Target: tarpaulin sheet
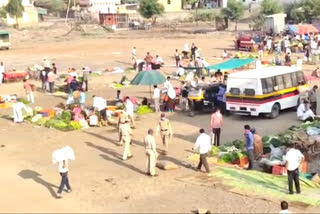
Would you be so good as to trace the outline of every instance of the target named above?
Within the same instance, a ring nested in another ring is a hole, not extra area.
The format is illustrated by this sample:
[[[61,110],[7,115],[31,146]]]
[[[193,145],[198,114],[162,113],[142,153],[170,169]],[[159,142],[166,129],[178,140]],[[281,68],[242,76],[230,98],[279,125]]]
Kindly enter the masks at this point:
[[[235,59],[231,59],[222,63],[221,63],[214,65],[208,66],[207,69],[212,70],[222,70],[220,71],[227,70],[231,70],[239,68],[249,64],[253,62],[255,60],[252,58],[243,59],[239,59],[233,58]]]
[[[214,177],[221,178],[222,184],[232,187],[239,192],[245,195],[252,196],[258,196],[269,200],[273,200],[277,201],[282,200],[287,200],[293,202],[298,202],[301,204],[315,206],[320,205],[320,199],[319,184],[313,182],[301,176],[300,177],[300,183],[302,191],[301,194],[288,195],[288,191],[287,176],[282,176],[264,173],[256,171],[251,171],[232,168],[226,167],[217,167],[209,174]]]
[[[301,24],[297,25],[288,25],[289,30],[294,33],[297,34],[307,34],[312,33],[319,32],[320,28],[319,30],[316,25],[308,24]]]

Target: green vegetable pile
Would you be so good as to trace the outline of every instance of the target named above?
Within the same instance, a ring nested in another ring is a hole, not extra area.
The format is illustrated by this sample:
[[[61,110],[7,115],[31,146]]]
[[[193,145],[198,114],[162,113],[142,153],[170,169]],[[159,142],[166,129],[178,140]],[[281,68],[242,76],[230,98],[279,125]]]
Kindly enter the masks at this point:
[[[23,98],[19,98],[19,101],[25,104],[26,105],[30,104],[30,102]]]
[[[153,111],[150,107],[143,105],[142,105],[138,107],[137,112],[138,115],[144,115],[142,114],[152,113]]]

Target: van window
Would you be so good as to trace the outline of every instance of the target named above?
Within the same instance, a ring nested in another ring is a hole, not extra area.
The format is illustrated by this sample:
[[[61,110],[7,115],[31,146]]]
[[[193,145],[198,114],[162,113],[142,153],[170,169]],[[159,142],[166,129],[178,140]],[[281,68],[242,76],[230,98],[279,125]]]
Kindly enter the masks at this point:
[[[283,77],[284,76],[280,75],[275,77],[276,81],[276,86],[278,86],[278,90],[281,90],[285,88],[284,84]]]
[[[304,75],[301,71],[299,71],[295,74],[297,74],[297,79],[298,83],[303,82],[305,82]]]
[[[244,91],[244,94],[247,96],[255,96],[255,90],[254,89],[250,89],[246,88]]]
[[[233,95],[240,95],[240,89],[238,88],[230,88],[230,93]]]
[[[270,93],[274,91],[273,88],[273,81],[271,77],[269,78],[267,78],[261,79],[263,94],[265,94]]]
[[[286,74],[283,76],[284,80],[284,84],[286,89],[289,88],[293,87],[292,84],[293,86],[291,76],[290,74]]]
[[[295,72],[293,73],[291,73],[292,85],[293,87],[297,87],[298,86],[297,73]]]

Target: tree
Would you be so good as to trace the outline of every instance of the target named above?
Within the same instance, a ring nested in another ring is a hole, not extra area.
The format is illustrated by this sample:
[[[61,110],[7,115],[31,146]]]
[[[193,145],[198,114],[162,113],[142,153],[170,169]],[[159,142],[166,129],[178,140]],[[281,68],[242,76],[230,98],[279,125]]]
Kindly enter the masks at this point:
[[[297,23],[304,22],[311,23],[313,17],[317,17],[320,16],[320,0],[304,0],[304,1],[297,3],[290,4],[286,5],[286,9],[287,17],[292,20],[293,20]]]
[[[47,9],[48,9],[49,12],[58,13],[66,10],[67,8],[68,1],[64,0],[36,0],[35,2],[35,6],[40,7]]]
[[[277,0],[263,0],[261,3],[261,13],[264,15],[271,15],[283,12],[282,4],[281,6],[279,3],[281,1]]]
[[[159,15],[160,17],[164,12],[164,6],[157,1],[159,0],[140,0],[139,8],[139,12],[142,17],[149,19],[151,18],[154,24],[155,24],[157,16]]]
[[[22,0],[9,0],[8,4],[4,7],[5,11],[10,15],[8,16],[15,17],[16,21],[16,26],[18,29],[19,24],[18,23],[18,18],[22,17],[24,9],[23,5],[22,4]]]
[[[235,26],[235,31],[237,31],[237,25],[239,20],[244,14],[245,7],[241,1],[233,0],[229,0],[227,6],[227,8],[224,8],[222,11],[223,16],[227,17],[229,20],[234,21],[235,21],[236,25]]]

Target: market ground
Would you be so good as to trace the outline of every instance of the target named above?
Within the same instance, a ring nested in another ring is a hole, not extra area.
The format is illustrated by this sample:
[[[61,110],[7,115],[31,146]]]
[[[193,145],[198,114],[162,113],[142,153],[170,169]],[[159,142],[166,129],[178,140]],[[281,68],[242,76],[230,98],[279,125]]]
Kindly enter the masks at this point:
[[[169,155],[161,158],[172,161],[179,165],[180,169],[172,171],[157,171],[159,177],[151,178],[145,176],[145,158],[142,140],[148,128],[155,128],[159,115],[153,114],[142,116],[137,121],[137,127],[134,131],[134,144],[132,148],[134,158],[124,162],[120,159],[123,149],[117,146],[117,132],[115,127],[94,128],[71,132],[62,132],[52,129],[40,128],[27,124],[15,125],[3,117],[0,118],[1,145],[0,150],[1,173],[0,186],[2,191],[0,212],[120,212],[187,213],[198,208],[209,209],[213,212],[224,212],[277,213],[279,209],[279,202],[250,198],[228,192],[218,187],[210,187],[178,181],[182,177],[200,174],[187,167],[186,159],[191,153],[191,149],[201,127],[208,129],[210,117],[208,113],[199,114],[192,118],[180,112],[169,115],[174,133]],[[143,57],[148,50],[153,54],[160,54],[168,64],[175,64],[171,56],[176,48],[181,49],[185,42],[195,42],[201,49],[201,53],[212,62],[215,62],[214,56],[220,56],[223,49],[232,48],[233,36],[227,32],[208,36],[190,36],[186,35],[175,38],[165,38],[171,34],[158,36],[152,34],[139,38],[133,34],[131,39],[87,39],[59,42],[49,41],[36,43],[28,42],[15,44],[12,50],[0,53],[0,58],[11,68],[23,69],[35,63],[41,63],[43,58],[49,58],[57,64],[59,70],[63,71],[70,67],[80,68],[88,65],[96,71],[115,66],[126,68],[130,62],[130,51],[133,46],[137,47],[139,59]],[[282,113],[280,117],[274,120],[259,118],[232,116],[225,118],[221,139],[225,142],[242,137],[243,125],[248,124],[255,127],[262,136],[275,134],[297,123],[295,113],[289,110]],[[70,163],[70,180],[73,192],[69,194],[64,193],[64,199],[58,200],[54,197],[60,178],[56,166],[51,163],[51,155],[54,150],[67,144],[75,150],[76,160]],[[96,94],[111,99],[115,97],[115,90],[109,87],[110,82],[121,79],[121,75],[105,75],[90,78],[90,91],[87,96],[89,105],[92,101],[91,95]],[[33,106],[52,107],[61,102],[65,102],[64,98],[36,92],[35,96],[36,102]],[[10,83],[0,86],[0,94],[16,94],[24,96],[22,83]],[[122,90],[125,95],[142,97],[148,95],[148,87],[130,87]],[[320,212],[319,208],[304,209],[295,207],[291,209],[298,212]],[[1,109],[1,116],[11,114],[11,109]],[[166,68],[162,72],[169,73],[172,69]],[[158,148],[162,147],[157,137]],[[34,83],[40,87],[39,82]]]

